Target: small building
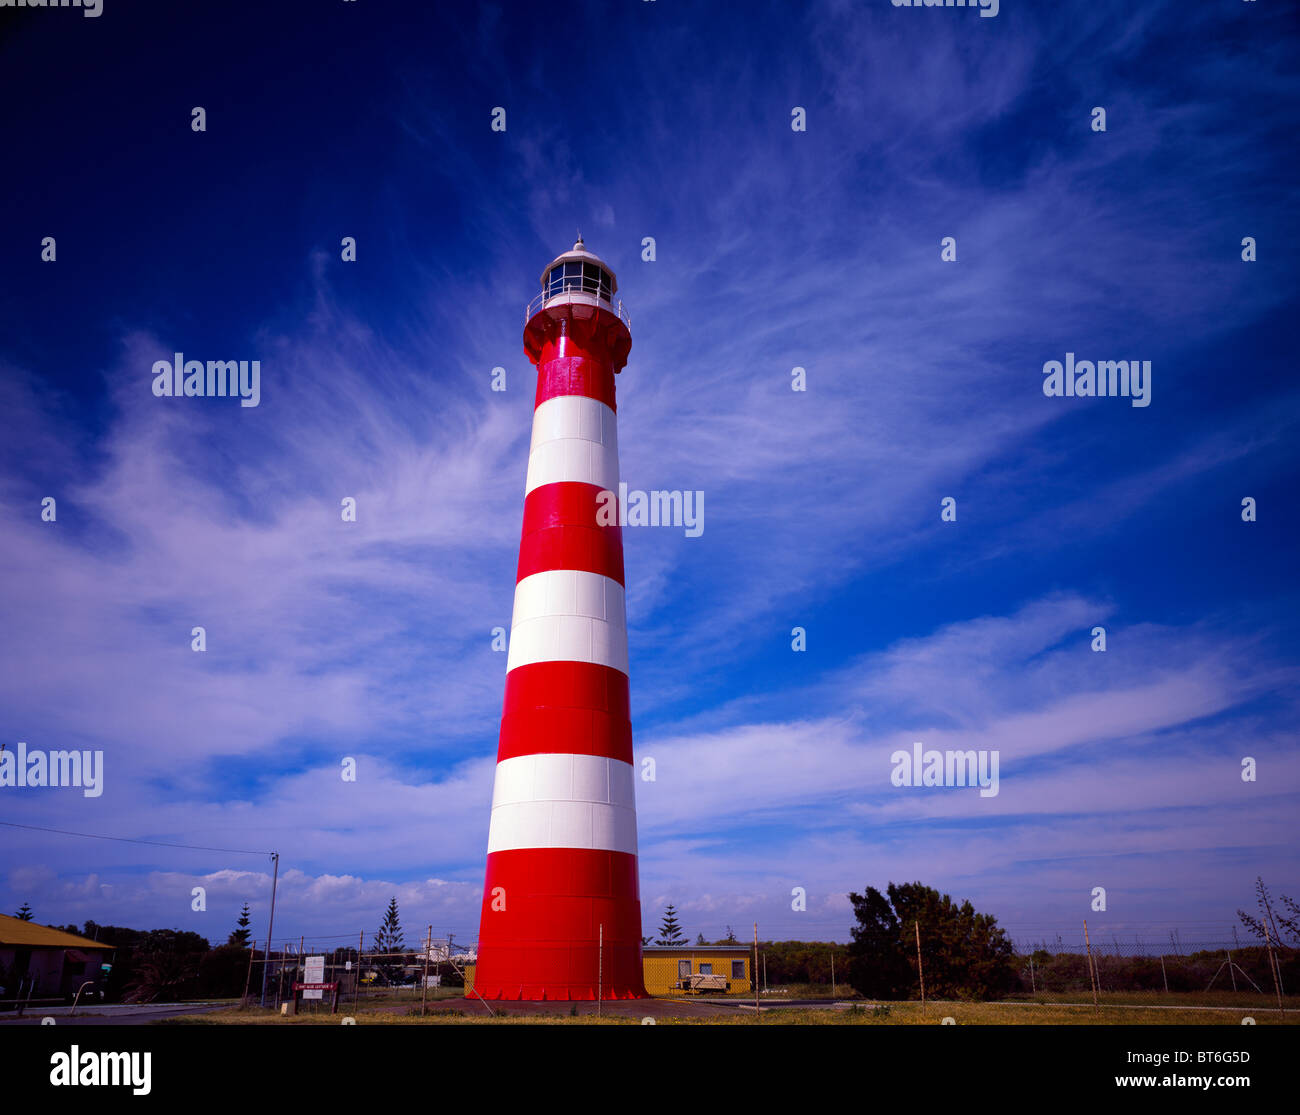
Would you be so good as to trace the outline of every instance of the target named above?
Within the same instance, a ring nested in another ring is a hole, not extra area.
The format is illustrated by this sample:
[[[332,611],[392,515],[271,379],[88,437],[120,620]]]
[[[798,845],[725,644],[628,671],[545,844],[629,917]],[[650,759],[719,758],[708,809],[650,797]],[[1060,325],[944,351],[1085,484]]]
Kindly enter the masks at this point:
[[[752,991],[750,968],[752,957],[751,949],[744,944],[726,945],[642,946],[645,987],[651,995],[698,994],[739,994]]]
[[[753,991],[750,972],[752,956],[750,948],[742,944],[726,945],[642,946],[644,986],[651,996],[673,996],[685,994],[741,994]],[[467,996],[474,986],[475,965],[471,963],[465,967],[465,987]]]
[[[114,946],[100,943],[77,935],[10,916],[0,914],[0,1002],[5,1010],[17,997],[36,999],[72,998],[87,980],[91,983],[83,997],[101,987],[104,976],[101,966],[114,951]]]

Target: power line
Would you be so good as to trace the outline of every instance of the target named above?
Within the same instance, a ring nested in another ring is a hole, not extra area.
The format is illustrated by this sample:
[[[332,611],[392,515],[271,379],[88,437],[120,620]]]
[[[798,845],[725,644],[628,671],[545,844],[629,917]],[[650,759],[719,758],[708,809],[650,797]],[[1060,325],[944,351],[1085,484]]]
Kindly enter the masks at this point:
[[[0,821],[0,825],[85,838],[106,840],[184,849],[218,852],[229,854],[242,854],[262,856],[269,856],[275,854],[270,852],[200,846],[96,834],[89,834],[10,822]]]

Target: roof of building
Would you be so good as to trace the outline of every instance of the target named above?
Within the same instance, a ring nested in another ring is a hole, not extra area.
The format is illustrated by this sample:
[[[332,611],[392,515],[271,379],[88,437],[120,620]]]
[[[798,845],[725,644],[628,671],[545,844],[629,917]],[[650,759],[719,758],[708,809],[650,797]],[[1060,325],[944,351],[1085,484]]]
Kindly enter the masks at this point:
[[[0,915],[0,946],[11,946],[45,948],[71,948],[112,950],[114,946],[97,942],[81,936],[7,915]]]
[[[717,951],[722,952],[743,951],[748,952],[752,946],[742,943],[725,945],[642,945],[642,952],[659,951],[672,952],[676,951],[691,952],[698,952]]]

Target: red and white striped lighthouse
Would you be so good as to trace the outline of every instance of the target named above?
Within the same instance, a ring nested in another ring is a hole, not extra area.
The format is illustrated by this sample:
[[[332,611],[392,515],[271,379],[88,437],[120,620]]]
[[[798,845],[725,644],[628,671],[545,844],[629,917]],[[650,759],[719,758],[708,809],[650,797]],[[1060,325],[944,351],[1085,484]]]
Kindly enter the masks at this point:
[[[492,811],[474,990],[484,998],[558,1000],[644,998],[632,740],[630,719],[622,541],[619,525],[597,525],[597,499],[602,491],[618,492],[615,376],[625,365],[632,341],[613,271],[578,240],[573,249],[557,257],[542,273],[542,291],[528,306],[523,346],[538,375]]]

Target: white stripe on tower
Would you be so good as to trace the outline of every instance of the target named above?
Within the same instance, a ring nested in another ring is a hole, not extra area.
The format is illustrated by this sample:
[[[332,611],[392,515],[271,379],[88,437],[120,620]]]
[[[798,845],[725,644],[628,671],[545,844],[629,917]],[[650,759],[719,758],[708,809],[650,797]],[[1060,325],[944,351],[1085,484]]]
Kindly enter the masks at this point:
[[[497,766],[488,847],[489,852],[521,848],[589,848],[637,854],[633,767],[628,763],[600,756],[564,754],[537,754],[504,760]]]
[[[574,570],[553,570],[530,575],[517,583],[506,672],[530,663],[552,661],[579,661],[609,666],[627,674],[628,663],[623,586],[611,578],[598,574]]]
[[[536,407],[526,483],[525,495],[542,485],[559,482],[576,482],[593,484],[610,491],[617,491],[619,482],[618,450],[615,414],[605,403],[583,396],[556,396]]]

